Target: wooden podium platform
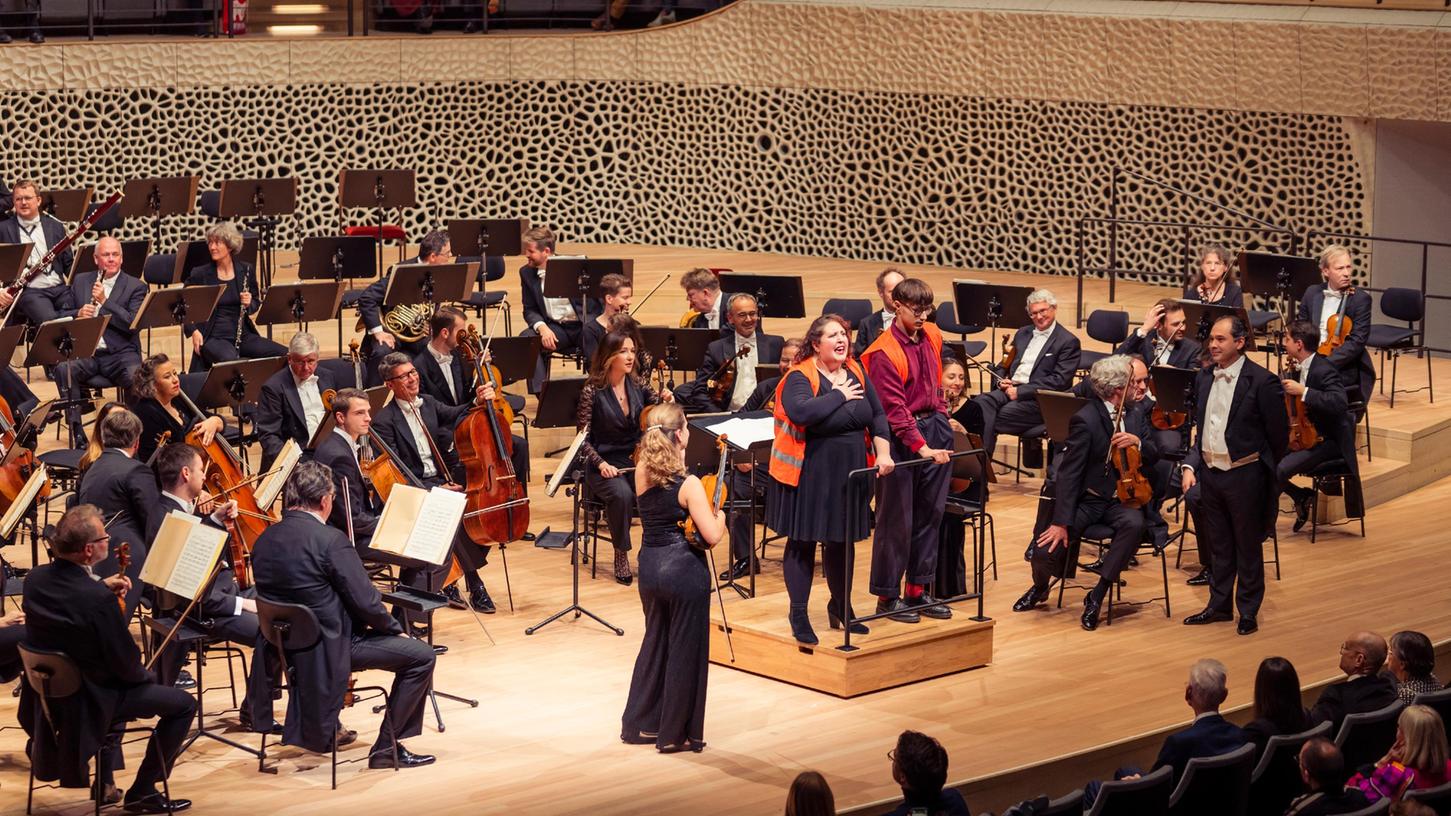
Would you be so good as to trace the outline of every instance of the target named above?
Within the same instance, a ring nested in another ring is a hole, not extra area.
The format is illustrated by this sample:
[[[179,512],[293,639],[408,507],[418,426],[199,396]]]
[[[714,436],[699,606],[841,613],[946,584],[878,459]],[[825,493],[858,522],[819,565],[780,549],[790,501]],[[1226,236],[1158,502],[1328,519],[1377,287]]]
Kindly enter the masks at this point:
[[[883,619],[870,622],[871,633],[852,638],[853,651],[841,651],[842,632],[826,627],[824,591],[813,602],[812,624],[821,643],[813,647],[803,646],[792,637],[787,614],[789,605],[784,591],[726,603],[736,657],[732,663],[717,603],[712,604],[710,658],[713,663],[846,698],[984,666],[992,661],[994,621],[972,621],[969,616],[976,611],[975,603],[960,604],[954,611],[953,619],[942,621],[925,618],[918,624],[905,624]]]

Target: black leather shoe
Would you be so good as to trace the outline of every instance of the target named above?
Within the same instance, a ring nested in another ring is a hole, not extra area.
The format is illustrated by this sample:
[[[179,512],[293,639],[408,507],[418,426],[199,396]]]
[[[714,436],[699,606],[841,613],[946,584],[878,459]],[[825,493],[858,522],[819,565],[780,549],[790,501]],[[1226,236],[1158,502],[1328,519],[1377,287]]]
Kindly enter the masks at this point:
[[[0,44],[10,44],[12,41],[12,37],[7,33],[0,31]]]
[[[1012,607],[1013,612],[1022,612],[1031,610],[1040,604],[1046,601],[1050,593],[1047,588],[1040,589],[1035,586],[1028,589]]]
[[[444,588],[440,594],[445,598],[451,608],[460,609],[466,608],[457,583],[454,583]]]
[[[720,581],[738,580],[746,577],[751,574],[752,559],[748,557],[734,560],[729,569],[721,572],[718,577]],[[760,571],[758,563],[755,570],[758,575]]]
[[[1089,572],[1096,573],[1094,574],[1100,573],[1103,567],[1103,561],[1101,558],[1087,564],[1082,565],[1082,569]]]
[[[430,629],[427,625],[419,625],[415,624],[409,626],[410,635],[415,638],[425,640],[429,637]]]
[[[433,644],[431,647],[433,652],[437,657],[447,653],[449,649],[448,645],[438,644]]]
[[[1308,496],[1301,500],[1294,501],[1296,519],[1292,527],[1292,532],[1299,532],[1308,522],[1314,510],[1313,503],[1313,493],[1312,496]]]
[[[128,813],[148,814],[171,813],[183,811],[191,807],[191,801],[186,799],[169,799],[162,793],[153,791],[149,794],[134,800],[128,800],[124,805],[124,811]]]
[[[357,731],[348,729],[339,724],[335,733],[337,747],[342,748],[353,744],[357,739]]]
[[[400,742],[398,746],[398,758],[396,767],[403,768],[417,767],[431,764],[436,761],[436,757],[432,755],[418,754],[408,751]],[[391,747],[371,753],[368,760],[368,768],[373,769],[387,769],[395,767]]]
[[[1258,627],[1256,618],[1249,618],[1241,617],[1238,622],[1237,627],[1237,633],[1240,635],[1248,635],[1256,632]]]
[[[93,801],[99,798],[99,803],[103,806],[118,804],[122,800],[122,795],[118,787],[113,784],[107,784],[103,786],[103,790],[98,798],[95,784],[92,785],[92,797]],[[0,41],[0,43],[8,42],[8,39]]]
[[[1210,584],[1212,579],[1210,570],[1206,569],[1202,569],[1199,573],[1192,577],[1186,580],[1186,584],[1192,586],[1206,586]]]
[[[919,623],[921,618],[919,612],[909,606],[900,598],[895,598],[888,600],[878,600],[876,607],[876,613],[892,612],[887,619],[905,623]]]
[[[470,604],[475,611],[486,614],[493,614],[497,611],[495,605],[485,589],[481,589],[470,594]]]
[[[28,38],[29,42],[33,44],[41,44],[45,42],[45,37],[39,30],[31,32]],[[186,803],[185,807],[190,807],[190,800],[178,800]],[[177,808],[181,810],[186,808]]]
[[[185,669],[181,669],[173,685],[178,689],[189,690],[196,687],[196,681],[189,671]]]
[[[1186,625],[1203,625],[1221,622],[1227,622],[1233,620],[1233,615],[1227,612],[1219,612],[1208,609],[1196,614],[1185,618],[1183,622]]]
[[[1102,601],[1096,598],[1091,593],[1085,597],[1084,606],[1084,610],[1081,619],[1082,628],[1087,631],[1094,631],[1098,626]]]
[[[941,620],[951,619],[952,615],[951,609],[929,594],[925,592],[916,598],[907,601],[907,605],[921,616]]]
[[[521,536],[521,540],[530,542],[535,541],[537,537],[533,532],[525,531]]]

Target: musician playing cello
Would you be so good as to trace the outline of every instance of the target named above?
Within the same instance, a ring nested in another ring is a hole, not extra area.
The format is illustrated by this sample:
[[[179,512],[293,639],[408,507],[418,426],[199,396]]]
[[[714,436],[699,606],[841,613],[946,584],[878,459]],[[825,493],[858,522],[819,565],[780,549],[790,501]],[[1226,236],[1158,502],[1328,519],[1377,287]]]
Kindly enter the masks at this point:
[[[1353,475],[1345,495],[1348,513],[1354,517],[1364,511],[1359,482],[1353,419],[1347,411],[1347,396],[1338,372],[1332,362],[1315,354],[1320,337],[1315,324],[1305,320],[1295,320],[1285,328],[1282,345],[1297,371],[1286,371],[1283,382],[1286,395],[1301,403],[1321,439],[1312,448],[1288,452],[1277,466],[1277,478],[1282,490],[1294,502],[1296,517],[1293,530],[1299,532],[1314,511],[1312,489],[1297,486],[1291,481],[1294,476],[1307,473],[1329,460],[1342,459]]]

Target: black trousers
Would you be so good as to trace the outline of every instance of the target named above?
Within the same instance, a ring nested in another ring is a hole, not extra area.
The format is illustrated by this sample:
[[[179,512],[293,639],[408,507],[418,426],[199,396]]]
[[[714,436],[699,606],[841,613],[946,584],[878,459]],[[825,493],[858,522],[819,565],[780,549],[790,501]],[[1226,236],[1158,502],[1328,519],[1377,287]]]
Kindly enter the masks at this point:
[[[996,446],[996,437],[999,433],[1016,434],[1026,433],[1044,422],[1037,401],[1024,399],[1012,400],[1001,390],[993,390],[973,398],[970,403],[974,408],[973,413],[981,412],[981,434],[984,448],[991,458]],[[968,430],[979,430],[973,427],[970,421]]]
[[[1103,524],[1112,528],[1114,532],[1108,552],[1104,556],[1098,585],[1093,591],[1099,600],[1118,578],[1143,539],[1147,519],[1142,508],[1135,509],[1123,506],[1115,499],[1109,499],[1091,494],[1084,494],[1077,504],[1074,520],[1070,528],[1068,546],[1060,547],[1050,553],[1047,547],[1033,546],[1031,561],[1034,588],[1045,591],[1052,581],[1063,574],[1064,560],[1077,551],[1079,539],[1083,530],[1094,524]],[[1034,539],[1046,529],[1047,524],[1035,526]]]
[[[1263,464],[1257,462],[1224,472],[1204,465],[1197,470],[1201,489],[1200,537],[1207,545],[1213,565],[1210,596],[1207,611],[1229,613],[1232,600],[1242,618],[1256,618],[1264,593],[1263,542],[1267,534],[1265,504],[1276,499],[1270,492],[1270,474]]]
[[[142,363],[139,351],[128,348],[115,351],[98,349],[94,357],[73,360],[57,366],[54,378],[59,389],[71,400],[79,400],[83,396],[86,382],[93,377],[99,376],[125,391],[129,390],[135,369]],[[85,433],[80,430],[82,413],[79,405],[72,405],[66,412],[67,421],[76,432],[81,443],[85,443]]]
[[[148,741],[143,759],[130,790],[132,800],[155,790],[157,784],[169,771],[179,750],[189,731],[196,709],[195,699],[187,692],[174,687],[156,684],[145,684],[126,688],[114,714],[114,722],[119,724],[156,717],[155,734]],[[114,784],[114,769],[120,765],[120,734],[114,732],[108,736],[107,748],[103,752],[97,779],[103,784]]]
[[[1327,461],[1340,458],[1340,453],[1333,442],[1323,441],[1308,450],[1288,452],[1277,464],[1276,477],[1281,490],[1297,502],[1302,501],[1314,494],[1310,488],[1297,486],[1291,481],[1294,476],[1307,473]]]
[[[379,669],[393,672],[395,676],[389,695],[389,708],[372,751],[390,750],[393,737],[400,740],[420,734],[427,695],[432,686],[435,657],[433,650],[426,642],[409,637],[382,635],[368,635],[353,638],[351,653],[352,670]]]
[[[702,740],[707,688],[711,578],[702,553],[694,550],[681,539],[663,546],[646,546],[641,549],[639,575],[641,599],[645,620],[645,632],[634,667],[622,722],[622,736],[637,737],[641,732],[657,734],[657,747]]]
[[[267,730],[273,722],[271,691],[273,686],[272,678],[277,674],[275,650],[268,648],[264,639],[260,637],[258,619],[255,613],[244,611],[237,615],[203,621],[203,628],[233,644],[253,649],[252,660],[247,664],[246,689],[239,714],[257,733]],[[157,664],[158,682],[164,686],[174,683],[181,669],[187,663],[188,649],[181,647],[174,639],[167,646]],[[256,595],[249,590],[247,595]]]
[[[550,376],[550,362],[553,354],[572,352],[580,349],[583,333],[583,323],[576,321],[561,323],[547,321],[546,325],[553,332],[557,339],[557,348],[553,351],[541,348],[535,370],[528,383],[528,392],[536,395]],[[538,332],[531,327],[523,330],[519,336],[524,337],[538,336]]]
[[[589,497],[603,504],[608,528],[615,550],[626,551],[632,550],[631,531],[632,508],[635,502],[634,483],[631,473],[608,479],[602,476],[595,467],[589,467],[586,471],[586,485]]]
[[[232,337],[206,339],[203,344],[200,356],[202,363],[198,365],[194,364],[193,370],[205,370],[216,364],[244,358],[255,359],[283,356],[287,355],[287,347],[254,333],[248,333],[243,336],[239,350]]]
[[[882,598],[893,599],[900,596],[902,581],[921,586],[931,585],[935,577],[938,554],[939,529],[948,491],[951,472],[950,465],[933,464],[899,470],[876,479],[876,515],[870,578],[870,592]],[[952,433],[945,414],[935,413],[917,421],[917,427],[930,447],[952,449]],[[916,454],[895,438],[891,442],[892,456],[896,462],[916,458]]]
[[[27,287],[23,290],[14,308],[26,317],[36,327],[42,323],[59,317],[69,290],[65,284],[43,288]]]

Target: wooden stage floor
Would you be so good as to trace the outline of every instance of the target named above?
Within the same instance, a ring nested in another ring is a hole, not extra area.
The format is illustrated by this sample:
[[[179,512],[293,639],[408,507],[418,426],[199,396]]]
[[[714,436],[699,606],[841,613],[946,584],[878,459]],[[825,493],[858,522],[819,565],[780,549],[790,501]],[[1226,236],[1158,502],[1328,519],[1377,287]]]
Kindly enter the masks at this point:
[[[247,755],[204,740],[182,756],[172,779],[174,795],[191,798],[201,813],[591,813],[779,813],[787,786],[801,769],[824,772],[843,810],[897,795],[886,756],[901,729],[919,729],[940,739],[951,754],[950,781],[977,779],[1163,729],[1190,719],[1181,694],[1188,665],[1198,657],[1216,656],[1230,667],[1230,706],[1249,702],[1254,669],[1265,655],[1290,657],[1307,685],[1336,676],[1337,646],[1351,630],[1417,628],[1439,642],[1451,637],[1451,602],[1440,513],[1451,499],[1451,482],[1443,479],[1372,508],[1364,540],[1345,527],[1324,528],[1316,545],[1280,522],[1283,580],[1269,583],[1259,634],[1237,638],[1231,625],[1185,628],[1179,619],[1202,608],[1207,591],[1183,585],[1194,557],[1187,552],[1183,571],[1170,569],[1173,617],[1150,605],[1090,634],[1078,627],[1081,593],[1069,592],[1064,609],[1015,615],[1009,608],[1029,582],[1021,556],[1030,532],[1037,481],[999,485],[990,507],[996,522],[1000,578],[987,584],[986,613],[997,621],[992,664],[983,668],[845,700],[712,664],[704,754],[665,755],[619,742],[620,714],[643,625],[637,591],[608,577],[608,556],[599,579],[582,578],[582,604],[626,631],[620,638],[587,619],[564,619],[529,637],[522,630],[570,602],[568,553],[517,544],[508,548],[514,607],[510,612],[501,561],[496,554],[484,575],[501,612],[481,618],[493,643],[465,611],[439,615],[439,641],[451,647],[438,663],[437,688],[479,698],[477,709],[441,700],[447,730],[440,734],[431,715],[409,748],[439,755],[434,766],[395,773],[344,766],[338,791],[329,791],[327,759],[284,748],[280,775],[260,775]],[[805,275],[810,313],[829,296],[871,297],[879,264],[701,250],[590,246],[591,256],[635,256],[637,292],[644,293],[659,275],[701,265]],[[1379,396],[1370,405],[1378,433],[1430,434],[1451,424],[1451,405],[1432,406],[1424,392],[1400,396],[1393,412]],[[27,768],[20,730],[0,731],[0,813],[21,813]],[[554,433],[533,435],[533,529],[568,527],[568,500],[544,497],[541,484],[557,463],[541,457]],[[683,299],[673,280],[643,310],[647,322],[677,321]],[[361,738],[345,756],[360,757],[375,733],[377,718],[363,706],[342,715]],[[41,791],[40,810],[78,814],[89,811],[80,791]],[[1149,563],[1127,574],[1126,599],[1158,594],[1158,565]],[[1120,287],[1120,301],[1134,321],[1163,290],[1129,284]],[[764,591],[780,591],[780,548],[772,546],[759,579]],[[1070,323],[1072,278],[1035,278],[1059,292],[1061,313]],[[943,294],[958,270],[912,268]],[[1040,789],[1057,795],[1084,781],[1043,773]],[[811,609],[819,634],[826,638],[824,587],[818,582]],[[1399,374],[1407,387],[1424,380],[1424,364],[1409,359]],[[1378,450],[1369,474],[1406,466]],[[0,722],[13,724],[15,703],[8,694],[0,698]],[[1104,306],[1106,285],[1088,284],[1092,306]],[[858,547],[857,576],[866,574],[871,546]],[[517,276],[507,276],[518,329]],[[770,331],[799,333],[801,327],[768,320]],[[336,343],[335,328],[317,327],[326,348]],[[860,611],[873,603],[860,585],[853,600]],[[975,812],[1005,803],[970,800]],[[210,708],[223,706],[224,692],[211,692]],[[28,562],[18,545],[5,556]],[[212,663],[207,676],[221,677],[221,663]],[[904,625],[876,622],[874,632]],[[364,684],[387,678],[363,674]]]

